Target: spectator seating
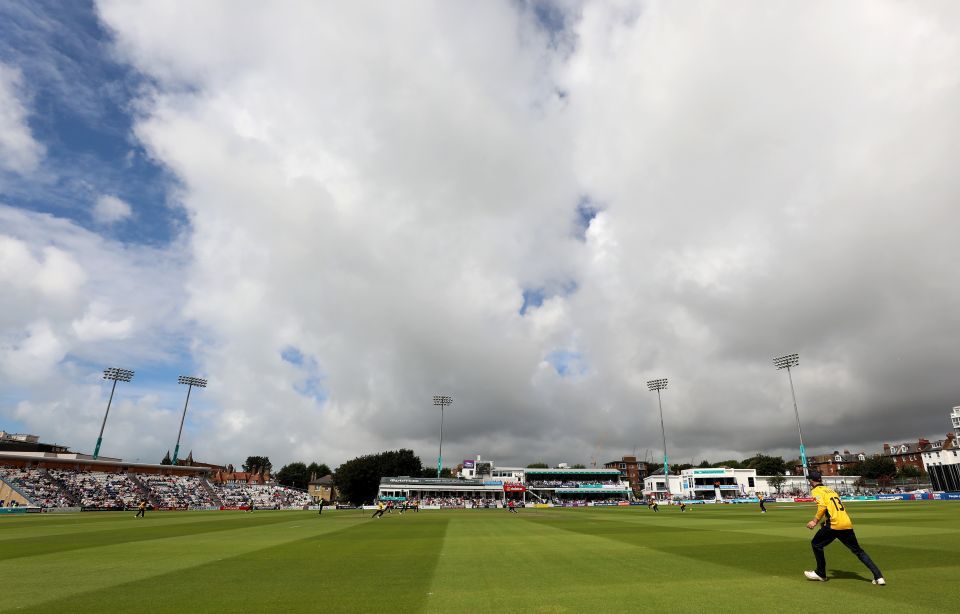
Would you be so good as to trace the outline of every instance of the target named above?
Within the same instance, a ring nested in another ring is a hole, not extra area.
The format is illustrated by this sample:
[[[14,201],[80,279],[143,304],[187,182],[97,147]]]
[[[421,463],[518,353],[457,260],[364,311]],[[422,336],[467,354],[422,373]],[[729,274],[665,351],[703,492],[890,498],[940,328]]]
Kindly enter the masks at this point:
[[[215,485],[213,489],[226,507],[244,507],[250,502],[257,508],[271,508],[298,507],[310,505],[313,501],[312,497],[305,492],[283,486],[273,485]]]

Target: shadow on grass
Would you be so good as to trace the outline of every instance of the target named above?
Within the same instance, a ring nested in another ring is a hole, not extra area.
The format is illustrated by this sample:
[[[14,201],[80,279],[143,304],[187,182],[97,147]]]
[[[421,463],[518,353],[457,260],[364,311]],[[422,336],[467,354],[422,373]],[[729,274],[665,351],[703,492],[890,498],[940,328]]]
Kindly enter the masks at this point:
[[[830,569],[827,577],[831,580],[837,579],[842,580],[857,580],[868,583],[872,582],[872,577],[866,577],[854,572],[843,570],[838,570]]]
[[[116,521],[109,530],[82,531],[66,534],[57,534],[4,540],[0,552],[0,560],[12,559],[134,542],[241,529],[257,526],[264,526],[292,521],[292,517],[279,514],[259,516],[255,520],[245,516],[224,516],[212,522],[207,520],[194,522],[170,524],[151,524],[152,515],[142,519],[135,519],[132,512],[103,512],[101,513],[124,514],[129,520],[129,526],[122,528],[114,528],[125,519],[118,516],[110,519]],[[217,514],[221,512],[204,512],[208,514]]]
[[[72,612],[136,611],[141,612],[317,612],[417,611],[423,608],[444,541],[448,520],[397,530],[395,526],[366,523],[159,575],[41,603],[23,611]]]

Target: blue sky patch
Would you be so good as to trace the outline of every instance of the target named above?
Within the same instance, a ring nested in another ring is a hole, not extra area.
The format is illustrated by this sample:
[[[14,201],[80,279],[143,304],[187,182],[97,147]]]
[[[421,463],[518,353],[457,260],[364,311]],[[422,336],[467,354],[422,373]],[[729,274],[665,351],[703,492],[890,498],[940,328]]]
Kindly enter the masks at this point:
[[[0,180],[0,197],[6,204],[69,219],[79,225],[120,241],[156,245],[169,244],[186,220],[184,213],[167,202],[176,181],[164,168],[152,161],[131,135],[134,123],[133,100],[148,82],[142,74],[112,59],[109,34],[103,29],[90,2],[83,1],[63,3],[42,0],[30,2],[0,2],[0,61],[21,71],[32,136],[47,149],[38,169],[26,177],[6,172]],[[133,217],[106,227],[97,225],[90,214],[94,204],[101,195],[113,195],[132,205]]]
[[[290,346],[281,350],[281,358],[286,362],[297,367],[304,376],[300,381],[295,382],[293,386],[297,393],[310,397],[320,403],[325,402],[329,395],[322,387],[324,377],[320,370],[317,362],[313,357],[304,355],[299,348]]]
[[[602,209],[600,205],[594,202],[590,197],[585,195],[581,198],[576,207],[575,234],[579,240],[586,240],[586,233],[592,221]]]
[[[582,354],[579,352],[563,350],[558,350],[547,354],[546,359],[560,376],[565,378],[570,376],[583,375],[586,371],[586,366],[583,362]]]

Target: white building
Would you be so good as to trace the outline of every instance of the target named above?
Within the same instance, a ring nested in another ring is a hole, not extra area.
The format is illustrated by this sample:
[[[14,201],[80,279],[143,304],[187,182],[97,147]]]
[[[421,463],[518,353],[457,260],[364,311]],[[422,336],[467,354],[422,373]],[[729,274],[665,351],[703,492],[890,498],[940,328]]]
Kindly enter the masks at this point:
[[[941,441],[935,441],[925,445],[921,451],[921,456],[925,470],[929,475],[934,489],[944,491],[955,491],[960,490],[960,451],[957,439],[952,433],[948,433],[947,438]]]
[[[771,482],[773,476],[757,476],[755,469],[736,469],[724,467],[686,469],[675,475],[669,476],[669,497],[680,497],[690,500],[725,500],[756,496],[758,492],[768,496],[776,495],[778,489]],[[660,498],[668,498],[662,470],[644,479],[644,494]],[[824,476],[824,484],[843,494],[854,491],[859,476]],[[782,476],[783,482],[778,490],[784,493],[790,492],[809,493],[809,486],[803,475],[796,476]]]
[[[954,434],[957,439],[960,440],[960,406],[957,406],[952,409],[951,418],[952,426],[954,430]]]

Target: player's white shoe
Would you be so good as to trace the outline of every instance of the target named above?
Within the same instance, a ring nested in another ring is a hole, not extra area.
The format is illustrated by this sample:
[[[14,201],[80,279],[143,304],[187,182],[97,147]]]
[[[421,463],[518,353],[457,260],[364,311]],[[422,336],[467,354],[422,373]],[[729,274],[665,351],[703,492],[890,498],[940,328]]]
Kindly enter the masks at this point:
[[[826,581],[826,578],[821,577],[814,571],[804,571],[804,574],[807,579],[813,581],[818,581],[822,582]]]
[[[882,586],[886,584],[886,583],[883,577],[879,577],[881,578],[877,578],[872,581],[872,584],[876,585],[880,585]]]

